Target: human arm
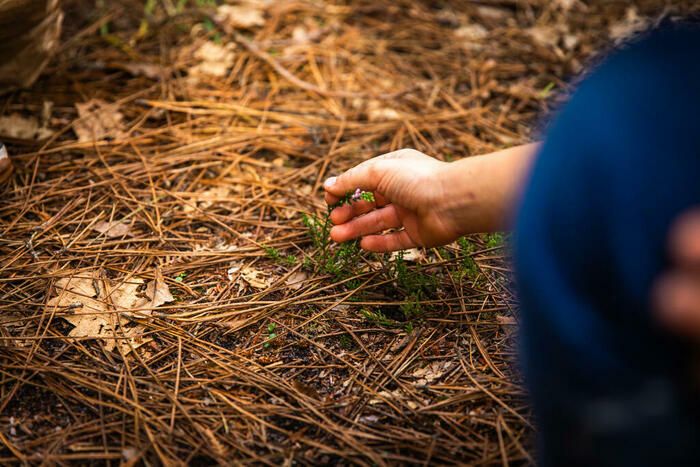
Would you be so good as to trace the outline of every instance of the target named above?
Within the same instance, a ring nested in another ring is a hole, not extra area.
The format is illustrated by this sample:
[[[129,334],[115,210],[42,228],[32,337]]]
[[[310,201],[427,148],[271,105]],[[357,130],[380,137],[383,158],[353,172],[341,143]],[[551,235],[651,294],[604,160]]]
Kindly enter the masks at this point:
[[[374,193],[375,202],[360,201],[334,209],[330,219],[335,225],[331,231],[332,239],[340,242],[362,237],[361,247],[370,251],[391,251],[421,246],[428,247],[446,244],[465,234],[500,230],[507,227],[531,163],[539,147],[539,143],[532,143],[481,156],[470,157],[453,162],[443,162],[411,149],[403,149],[368,160],[338,176],[330,178],[324,185],[328,205],[336,204],[345,194],[358,188]],[[382,233],[390,229],[403,229],[387,234]]]

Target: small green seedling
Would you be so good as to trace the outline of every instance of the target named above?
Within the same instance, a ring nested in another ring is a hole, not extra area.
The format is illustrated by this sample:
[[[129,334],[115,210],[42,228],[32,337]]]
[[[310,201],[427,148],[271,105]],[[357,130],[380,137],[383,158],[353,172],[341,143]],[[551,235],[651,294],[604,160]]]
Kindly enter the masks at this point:
[[[275,339],[277,337],[276,330],[277,325],[274,323],[269,323],[267,327],[267,341],[263,343],[263,347],[267,349],[271,346],[271,341]]]
[[[173,279],[177,282],[183,282],[183,281],[187,275],[185,271],[181,272]]]

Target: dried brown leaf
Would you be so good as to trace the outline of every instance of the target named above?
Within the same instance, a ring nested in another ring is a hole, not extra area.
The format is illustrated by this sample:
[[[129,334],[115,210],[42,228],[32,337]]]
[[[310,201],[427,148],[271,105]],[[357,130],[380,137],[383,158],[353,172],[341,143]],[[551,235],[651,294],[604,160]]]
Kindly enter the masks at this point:
[[[265,22],[261,4],[251,3],[245,3],[240,5],[222,5],[217,8],[215,18],[218,22],[223,24],[227,27],[233,29],[242,28],[247,29],[259,26],[263,26]]]
[[[271,282],[270,278],[267,274],[262,271],[255,269],[251,267],[244,267],[240,272],[242,279],[252,287],[258,289],[265,289],[269,287]]]
[[[105,221],[97,223],[93,226],[93,229],[100,233],[101,233],[110,238],[122,237],[130,234],[131,226],[123,221],[112,221],[110,222]]]
[[[80,142],[100,141],[106,138],[118,138],[124,136],[123,127],[123,114],[118,110],[120,105],[108,103],[100,99],[93,99],[87,102],[75,104],[80,119],[73,122],[73,128]]]
[[[294,290],[298,290],[303,286],[303,282],[309,277],[305,272],[301,271],[297,271],[289,276],[285,282],[289,289]]]
[[[24,117],[16,113],[6,116],[0,117],[0,136],[26,140],[43,140],[53,135],[53,131],[41,126],[36,118],[32,117]]]

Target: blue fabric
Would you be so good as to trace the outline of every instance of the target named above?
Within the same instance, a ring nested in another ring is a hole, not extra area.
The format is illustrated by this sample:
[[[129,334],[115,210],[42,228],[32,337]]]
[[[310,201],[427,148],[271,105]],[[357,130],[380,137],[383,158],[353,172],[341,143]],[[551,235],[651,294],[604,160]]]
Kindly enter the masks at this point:
[[[661,29],[611,56],[585,79],[549,129],[524,194],[515,229],[515,264],[521,303],[521,362],[539,430],[540,461],[542,465],[568,465],[700,465],[700,444],[698,411],[700,366],[695,365],[696,346],[660,329],[649,307],[650,285],[667,266],[666,243],[669,226],[676,216],[688,208],[700,206],[700,31],[691,26],[674,26]]]

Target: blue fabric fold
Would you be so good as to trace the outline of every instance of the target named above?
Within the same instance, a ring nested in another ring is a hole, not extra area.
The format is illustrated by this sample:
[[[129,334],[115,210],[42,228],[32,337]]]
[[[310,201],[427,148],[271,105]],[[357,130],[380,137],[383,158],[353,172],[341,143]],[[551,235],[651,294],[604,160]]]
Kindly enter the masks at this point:
[[[650,287],[657,276],[668,266],[667,236],[670,225],[681,212],[700,205],[700,30],[692,25],[665,26],[608,57],[581,84],[550,126],[525,190],[515,229],[515,266],[521,304],[521,363],[539,429],[541,465],[700,465],[700,436],[698,411],[700,366],[695,365],[697,346],[661,329],[650,308]]]

